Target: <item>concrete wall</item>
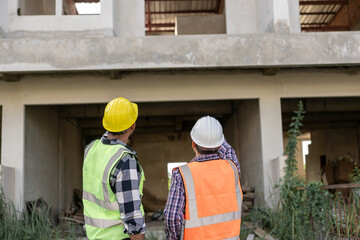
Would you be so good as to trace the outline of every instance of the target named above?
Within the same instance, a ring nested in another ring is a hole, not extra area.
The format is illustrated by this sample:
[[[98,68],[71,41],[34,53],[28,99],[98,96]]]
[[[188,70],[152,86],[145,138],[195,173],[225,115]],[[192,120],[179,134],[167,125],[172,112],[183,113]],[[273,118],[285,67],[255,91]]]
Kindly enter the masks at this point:
[[[258,0],[256,1],[257,7],[257,25],[258,33],[269,33],[274,31],[274,8],[273,1],[271,0]]]
[[[336,159],[343,156],[348,153],[356,159],[359,159],[358,136],[357,129],[320,129],[322,130],[311,131],[311,139],[312,143],[309,147],[309,154],[306,159],[306,171],[307,181],[321,181],[321,174],[320,155],[326,155],[326,161]]]
[[[145,1],[121,0],[115,0],[113,3],[113,26],[114,32],[116,36],[145,36]]]
[[[257,176],[263,181],[264,187],[268,186],[277,178],[270,173],[272,159],[282,155],[283,151],[283,133],[281,125],[281,98],[322,97],[350,97],[360,96],[359,71],[355,70],[350,73],[343,69],[307,69],[280,70],[275,75],[267,76],[257,70],[227,70],[156,72],[131,72],[123,74],[120,80],[111,80],[108,74],[95,73],[79,74],[72,73],[62,74],[24,74],[19,82],[10,82],[0,81],[0,103],[3,107],[1,153],[2,165],[15,168],[16,182],[16,205],[21,208],[25,190],[23,177],[24,173],[24,132],[24,113],[25,105],[105,103],[118,96],[122,96],[136,102],[213,100],[236,99],[259,99],[261,139],[260,143],[261,149],[261,161],[263,161],[264,176]],[[269,181],[269,175],[274,179]],[[244,157],[240,156],[241,162]]]
[[[234,113],[224,125],[223,123],[225,137],[235,150],[240,163],[241,171],[241,186],[250,186],[255,187],[260,196],[264,193],[264,183],[262,177],[258,177],[264,175],[262,156],[260,121],[260,117],[259,100],[242,100],[234,104]],[[258,199],[256,200],[260,201],[263,199]]]
[[[143,199],[145,208],[150,210],[163,209],[167,200],[168,190],[168,186],[167,163],[172,162],[189,162],[195,155],[191,146],[191,139],[188,132],[173,134],[136,134],[136,131],[135,131],[131,147],[138,153],[139,160],[143,167],[145,172],[146,181],[144,187],[144,195]]]
[[[25,184],[24,201],[32,201],[42,197],[49,204],[53,204],[58,207],[59,205],[59,193],[58,189],[59,183],[59,122],[56,110],[50,107],[32,107],[26,107],[25,134]]]
[[[8,30],[8,1],[0,1],[0,38],[3,37],[4,37]]]
[[[261,136],[259,103],[258,100],[248,100],[240,103],[238,107],[236,112],[238,120],[239,136],[240,138],[239,143],[239,156],[241,167],[242,174],[241,179],[242,185],[252,186],[256,188],[259,193],[263,191],[264,183],[259,176],[262,176],[264,172],[263,168],[262,157]]]
[[[196,16],[177,16],[175,20],[175,35],[179,35],[200,34],[226,34],[225,16],[219,14],[214,15]]]
[[[55,15],[55,1],[57,0],[21,0],[19,1],[20,15]]]
[[[300,16],[299,1],[287,0],[275,0],[273,1],[274,13],[274,28],[275,32],[281,33],[285,33],[294,32],[298,33],[301,31],[300,26]]]
[[[257,16],[256,1],[242,0],[225,0],[225,5],[226,27],[227,34],[244,34],[257,33],[258,31]]]
[[[2,140],[1,142],[2,134],[2,106],[0,106],[0,165],[1,163],[1,153],[2,147],[1,149],[1,144]]]
[[[301,32],[300,19],[300,10],[299,1],[288,0],[289,6],[289,20],[290,32],[296,33],[300,33]]]
[[[6,167],[0,164],[0,184],[2,188],[3,193],[6,197],[7,199],[12,201],[15,202],[15,169],[10,167]]]
[[[63,119],[60,124],[61,134],[60,141],[62,142],[60,160],[60,178],[59,193],[61,194],[60,199],[60,204],[59,208],[62,210],[69,206],[71,206],[73,198],[73,193],[74,189],[82,190],[82,177],[83,155],[84,148],[83,144],[83,140],[81,130],[72,122],[68,120]]]

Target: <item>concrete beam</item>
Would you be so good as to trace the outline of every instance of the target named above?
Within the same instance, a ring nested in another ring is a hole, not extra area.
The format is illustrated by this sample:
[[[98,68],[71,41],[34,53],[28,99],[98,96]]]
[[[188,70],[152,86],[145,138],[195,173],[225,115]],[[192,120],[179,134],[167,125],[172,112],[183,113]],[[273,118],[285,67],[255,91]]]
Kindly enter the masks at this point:
[[[209,102],[205,101],[196,101],[192,102],[176,102],[154,103],[139,103],[139,117],[145,117],[168,116],[198,116],[211,115],[215,116],[224,115],[228,115],[232,113],[232,108],[231,101],[213,101]],[[60,106],[60,116],[64,118],[91,118],[102,117],[105,109],[105,104],[100,104],[96,105],[78,105]]]
[[[3,166],[13,168],[15,173],[15,182],[9,182],[3,184],[10,185],[14,185],[15,193],[15,203],[16,209],[21,211],[24,207],[24,137],[24,126],[25,122],[24,105],[18,101],[17,97],[12,97],[14,98],[9,98],[7,102],[3,104],[2,129],[1,145],[2,149],[1,154],[1,162]]]
[[[360,38],[358,32],[329,32],[325,33],[318,33],[258,34],[236,35],[209,35],[133,37],[63,38],[59,37],[50,39],[41,38],[23,39],[0,39],[0,66],[1,72],[34,72],[39,71],[43,72],[50,71],[107,70],[154,69],[198,68],[253,67],[268,67],[275,66],[279,67],[347,65],[359,65],[360,53]]]
[[[302,122],[306,125],[307,123],[318,122],[332,122],[351,121],[359,121],[360,123],[360,112],[319,112],[313,113],[309,112],[311,113],[306,113]],[[284,123],[290,123],[291,119],[294,115],[293,113],[283,113],[282,118]]]
[[[302,99],[305,109],[307,113],[318,112],[356,112],[360,111],[360,98],[351,97],[343,98],[322,98]],[[297,104],[299,103],[300,99],[284,99],[283,98],[281,107],[283,113],[290,113],[294,112],[297,108]]]

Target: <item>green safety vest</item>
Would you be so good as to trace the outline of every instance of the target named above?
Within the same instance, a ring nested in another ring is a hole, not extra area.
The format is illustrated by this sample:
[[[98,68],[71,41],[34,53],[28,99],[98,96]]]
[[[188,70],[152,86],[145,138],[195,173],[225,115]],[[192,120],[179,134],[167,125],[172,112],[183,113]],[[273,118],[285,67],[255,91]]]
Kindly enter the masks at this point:
[[[126,154],[130,154],[135,157],[141,172],[141,177],[139,187],[140,194],[143,195],[143,185],[145,178],[143,170],[136,157],[135,153],[120,144],[112,145],[103,144],[100,140],[95,140],[85,150],[83,170],[83,198],[84,214],[87,237],[90,239],[107,239],[111,240],[129,238],[129,235],[124,233],[124,225],[120,215],[118,202],[116,196],[111,189],[109,181],[111,172],[122,157]],[[143,206],[141,204],[141,210],[143,217],[144,215]]]

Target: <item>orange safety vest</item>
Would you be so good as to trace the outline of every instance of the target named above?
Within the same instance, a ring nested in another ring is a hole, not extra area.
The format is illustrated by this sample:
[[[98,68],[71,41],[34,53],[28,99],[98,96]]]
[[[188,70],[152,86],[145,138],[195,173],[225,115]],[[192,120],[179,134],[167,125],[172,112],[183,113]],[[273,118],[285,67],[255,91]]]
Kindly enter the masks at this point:
[[[233,239],[239,240],[241,220],[242,192],[237,168],[232,161],[220,159],[202,162],[193,162],[179,167],[180,172],[184,181],[186,195],[185,220],[184,230],[182,234],[184,240],[197,239],[215,240],[222,239]]]

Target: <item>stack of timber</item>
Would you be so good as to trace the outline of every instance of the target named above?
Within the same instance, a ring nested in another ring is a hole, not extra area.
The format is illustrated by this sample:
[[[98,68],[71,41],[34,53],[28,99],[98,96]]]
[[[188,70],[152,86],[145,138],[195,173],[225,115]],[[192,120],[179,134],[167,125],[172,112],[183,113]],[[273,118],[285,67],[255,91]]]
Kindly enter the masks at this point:
[[[255,200],[256,193],[255,192],[255,188],[253,187],[246,186],[242,186],[243,196],[242,212],[242,216],[246,216],[247,213],[253,208]]]
[[[76,234],[84,236],[85,234],[84,229],[83,227],[85,223],[83,211],[82,198],[82,194],[81,190],[75,189],[74,192],[73,203],[69,206],[63,211],[61,213],[59,217],[58,216],[60,228],[61,229],[65,232],[68,232],[71,226],[72,230],[70,231],[75,231]]]

